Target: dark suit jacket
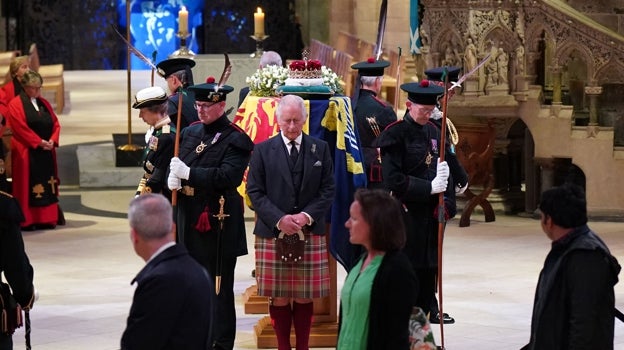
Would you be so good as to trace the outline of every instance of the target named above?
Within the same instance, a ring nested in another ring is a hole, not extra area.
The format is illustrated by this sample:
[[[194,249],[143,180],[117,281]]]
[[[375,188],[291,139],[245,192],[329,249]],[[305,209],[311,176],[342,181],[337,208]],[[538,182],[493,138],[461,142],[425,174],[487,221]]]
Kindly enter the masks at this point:
[[[140,271],[132,282],[137,284],[126,327],[121,340],[121,349],[188,349],[206,349],[210,341],[210,332],[212,321],[212,298],[214,286],[205,270],[191,257],[183,245],[174,245],[159,254]]]
[[[292,210],[295,205],[295,196],[298,191],[300,212],[305,212],[313,218],[314,222],[311,228],[312,234],[325,234],[325,217],[333,199],[334,191],[333,165],[329,145],[324,141],[304,134],[300,148],[299,154],[303,156],[304,166],[302,184],[301,188],[295,189],[293,185],[289,166],[289,162],[282,136],[279,134],[255,146],[252,156],[247,179],[247,191],[258,218],[254,231],[256,235],[267,238],[274,237],[276,224],[285,214],[292,214]]]

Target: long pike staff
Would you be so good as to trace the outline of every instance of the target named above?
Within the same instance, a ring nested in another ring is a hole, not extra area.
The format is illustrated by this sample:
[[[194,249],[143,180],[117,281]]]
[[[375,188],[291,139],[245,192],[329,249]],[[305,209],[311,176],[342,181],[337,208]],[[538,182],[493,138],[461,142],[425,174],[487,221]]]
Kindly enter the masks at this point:
[[[444,191],[439,193],[438,212],[438,271],[437,269],[438,287],[439,317],[441,345],[442,349],[444,349],[444,330],[443,295],[442,272],[442,264],[443,242],[446,217],[444,201]],[[445,152],[447,112],[447,108],[449,92],[446,88],[448,84],[448,70],[445,66],[443,75],[445,88],[444,91],[442,109],[442,122],[440,130],[440,151],[439,162],[443,162],[445,158]]]
[[[181,85],[178,89],[178,104],[176,126],[175,138],[174,145],[174,157],[178,157],[179,155],[180,132],[182,115],[182,106],[184,92]],[[172,201],[171,201],[175,218],[177,219],[177,197],[178,191],[173,189],[172,194]],[[177,237],[177,220],[173,220],[176,222],[176,226],[174,231]],[[177,240],[180,242],[182,240]]]
[[[402,48],[398,47],[397,69],[396,78],[395,94],[394,96],[393,107],[395,111],[398,111],[399,107],[400,94],[398,92],[402,90],[400,90],[401,80],[401,62]]]

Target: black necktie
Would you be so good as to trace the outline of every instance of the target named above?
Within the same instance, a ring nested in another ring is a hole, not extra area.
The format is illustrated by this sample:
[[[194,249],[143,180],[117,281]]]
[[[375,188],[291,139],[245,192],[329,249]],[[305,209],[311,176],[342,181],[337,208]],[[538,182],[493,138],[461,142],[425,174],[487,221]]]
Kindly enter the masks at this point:
[[[295,141],[291,141],[290,143],[291,147],[290,152],[290,157],[294,165],[295,162],[296,163],[298,156],[298,152]]]

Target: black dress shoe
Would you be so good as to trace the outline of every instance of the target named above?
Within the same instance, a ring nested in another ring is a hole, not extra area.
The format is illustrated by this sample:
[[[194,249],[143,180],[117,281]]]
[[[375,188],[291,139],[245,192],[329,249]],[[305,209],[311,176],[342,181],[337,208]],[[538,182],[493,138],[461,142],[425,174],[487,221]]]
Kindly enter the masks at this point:
[[[451,316],[444,312],[443,317],[444,324],[451,324],[455,323],[455,320]],[[439,313],[435,313],[437,314],[430,316],[430,323],[435,324],[439,324],[440,322]]]

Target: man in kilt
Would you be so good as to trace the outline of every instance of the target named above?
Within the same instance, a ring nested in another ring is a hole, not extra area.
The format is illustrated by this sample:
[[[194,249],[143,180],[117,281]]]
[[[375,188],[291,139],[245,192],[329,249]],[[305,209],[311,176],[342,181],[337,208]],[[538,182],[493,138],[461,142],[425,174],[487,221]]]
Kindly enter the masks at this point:
[[[307,350],[313,314],[312,298],[328,297],[330,285],[325,217],[333,200],[334,192],[333,165],[329,147],[326,142],[312,137],[301,132],[308,116],[303,99],[294,95],[287,95],[281,99],[276,110],[276,116],[281,133],[257,145],[252,155],[247,181],[247,191],[257,215],[255,230],[256,274],[259,295],[271,297],[269,311],[276,334],[279,350],[291,349],[290,340],[291,325],[294,324],[297,350]],[[301,259],[296,261],[284,261],[276,251],[280,239],[296,239],[302,234],[305,238],[305,246]]]

